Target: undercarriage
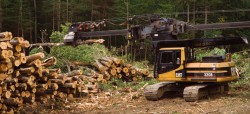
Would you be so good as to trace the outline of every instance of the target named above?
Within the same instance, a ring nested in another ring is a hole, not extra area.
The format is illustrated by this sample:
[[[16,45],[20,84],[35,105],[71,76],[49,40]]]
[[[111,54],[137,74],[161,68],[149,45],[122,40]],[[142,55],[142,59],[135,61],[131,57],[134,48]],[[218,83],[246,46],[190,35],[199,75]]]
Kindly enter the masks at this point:
[[[185,101],[190,102],[194,102],[202,98],[207,97],[211,95],[218,94],[222,94],[228,91],[229,89],[228,83],[191,83],[193,84],[188,83],[184,83],[166,82],[162,82],[160,83],[154,84],[146,87],[144,91],[144,94],[147,100],[151,100],[155,101],[160,99],[166,94],[175,92],[174,93],[184,94],[183,95],[183,97]]]

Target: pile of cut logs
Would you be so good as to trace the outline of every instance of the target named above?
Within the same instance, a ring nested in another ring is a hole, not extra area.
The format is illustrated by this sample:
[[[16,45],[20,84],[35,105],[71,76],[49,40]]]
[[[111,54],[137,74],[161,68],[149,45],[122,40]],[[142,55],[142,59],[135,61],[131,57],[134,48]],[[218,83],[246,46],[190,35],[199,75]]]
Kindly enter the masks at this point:
[[[150,78],[153,76],[149,75],[149,74],[148,70],[140,69],[136,67],[131,65],[132,64],[127,64],[121,59],[116,58],[112,57],[103,57],[103,58],[96,60],[95,61],[94,65],[98,70],[101,74],[104,74],[103,79],[103,81],[104,83],[108,81],[112,78],[118,78],[123,80],[124,81],[129,81],[127,82],[134,81],[140,81],[144,78]]]
[[[44,53],[37,53],[29,56],[25,56],[24,49],[30,46],[29,42],[21,37],[15,37],[13,38],[11,32],[4,32],[0,34],[0,112],[5,113],[7,112],[12,113],[21,109],[24,103],[33,103],[38,102],[45,103],[49,100],[56,98],[56,97],[61,98],[80,96],[84,94],[98,91],[96,82],[89,82],[90,78],[82,75],[82,71],[78,70],[69,73],[63,74],[59,74],[61,73],[60,69],[49,69],[48,67],[56,64],[56,58],[52,57],[42,60],[44,57]]]
[[[150,77],[148,71],[139,69],[129,64],[126,64],[120,59],[109,57],[105,57],[101,59],[96,60],[95,64],[96,68],[101,72],[99,73],[94,71],[89,74],[83,75],[82,70],[75,70],[68,73],[62,74],[60,69],[49,69],[48,67],[52,66],[56,64],[56,58],[52,57],[48,58],[44,60],[45,55],[41,52],[27,56],[26,56],[24,52],[30,45],[28,41],[21,37],[14,37],[13,39],[11,32],[2,32],[0,35],[0,113],[12,113],[21,109],[24,103],[31,103],[31,104],[36,102],[45,103],[56,98],[65,98],[80,97],[90,93],[97,93],[99,89],[98,88],[98,82],[106,82],[113,78],[120,78],[126,81],[136,81],[146,77]]]

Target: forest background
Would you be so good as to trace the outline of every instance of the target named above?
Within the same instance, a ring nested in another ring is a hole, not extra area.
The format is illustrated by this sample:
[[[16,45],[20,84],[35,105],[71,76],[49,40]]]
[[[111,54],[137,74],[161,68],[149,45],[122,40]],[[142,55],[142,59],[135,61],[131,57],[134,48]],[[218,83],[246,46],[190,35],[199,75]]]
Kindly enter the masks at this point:
[[[175,18],[193,24],[220,23],[229,22],[246,21],[250,20],[250,0],[0,0],[0,32],[7,31],[12,32],[14,36],[22,36],[31,43],[41,43],[61,41],[64,34],[68,32],[67,23],[90,21],[101,21],[105,19],[117,24],[125,22],[128,18],[136,15],[157,14],[166,18]],[[128,42],[124,36],[114,37],[105,37],[105,45],[110,50],[108,50],[102,45],[83,45],[75,48],[71,46],[51,47],[50,52],[47,56],[54,56],[59,59],[56,66],[65,70],[63,71],[69,71],[72,61],[78,61],[91,63],[96,59],[105,56],[118,55],[126,61],[136,60],[136,56],[132,57],[133,53],[137,53],[137,49],[139,50],[138,54],[142,53],[139,58],[141,66],[146,67],[146,69],[149,62],[147,60],[153,61],[150,54],[145,52],[150,52],[150,46],[143,47],[145,50],[140,51],[141,47],[131,51],[130,53],[125,56],[122,54],[117,54],[117,50],[112,51],[113,47],[119,48],[128,46]],[[241,81],[236,82],[234,86],[240,86],[245,88],[249,88],[250,77],[249,46],[242,45],[233,47],[233,52],[237,52],[232,55],[233,60],[235,60],[242,78]],[[227,30],[210,30],[205,32],[197,31],[181,35],[182,38],[196,38],[226,36],[245,36],[250,39],[250,29],[229,29]],[[211,54],[225,54],[226,49],[214,48],[197,50],[198,53],[197,58]],[[99,28],[99,30],[105,30],[112,29],[114,30],[127,28],[127,25],[117,26],[119,25],[106,25],[106,27]],[[40,50],[38,49],[30,53],[35,53]],[[151,45],[150,41],[145,43]]]
[[[50,34],[54,31],[61,31],[61,24],[87,21],[94,21],[106,19],[116,23],[122,23],[129,17],[136,15],[155,14],[159,14],[164,17],[171,18],[176,18],[193,24],[208,23],[219,23],[237,21],[246,21],[250,19],[250,1],[248,0],[0,0],[0,31],[11,31],[16,36],[23,36],[32,43],[45,42],[49,42]],[[221,34],[243,34],[250,37],[250,32],[242,30],[238,31],[233,31],[212,31],[207,33],[205,37]],[[126,28],[126,24],[125,26],[109,26],[101,29],[117,29]],[[116,46],[125,41],[117,39],[115,43],[108,43],[108,45]],[[197,33],[196,37],[204,37],[204,34]]]

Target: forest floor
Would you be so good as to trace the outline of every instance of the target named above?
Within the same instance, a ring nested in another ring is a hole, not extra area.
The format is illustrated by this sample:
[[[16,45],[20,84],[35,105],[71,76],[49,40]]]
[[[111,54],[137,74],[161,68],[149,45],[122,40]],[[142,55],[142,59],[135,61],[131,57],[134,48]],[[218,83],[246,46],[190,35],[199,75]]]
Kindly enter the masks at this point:
[[[131,92],[112,91],[99,93],[95,95],[90,95],[83,98],[73,99],[69,99],[65,102],[58,102],[58,101],[47,104],[34,106],[34,104],[31,109],[30,106],[26,107],[24,113],[36,113],[41,114],[45,113],[56,114],[112,114],[131,114],[138,113],[143,114],[147,113],[156,114],[160,113],[177,114],[196,114],[200,113],[205,114],[248,114],[250,111],[250,91],[235,90],[231,91],[227,94],[211,96],[209,98],[205,98],[197,102],[185,102],[183,98],[177,96],[173,97],[166,96],[158,101],[150,101],[146,100],[141,89],[137,91]]]

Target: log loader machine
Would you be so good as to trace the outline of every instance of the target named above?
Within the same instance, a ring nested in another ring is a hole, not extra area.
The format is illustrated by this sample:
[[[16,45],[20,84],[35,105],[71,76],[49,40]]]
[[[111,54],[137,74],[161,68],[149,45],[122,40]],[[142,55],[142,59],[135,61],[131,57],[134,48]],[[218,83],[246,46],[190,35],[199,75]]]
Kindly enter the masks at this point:
[[[145,17],[147,18],[149,23],[145,25],[132,25],[130,29],[102,31],[86,32],[83,31],[89,23],[76,23],[71,26],[69,30],[69,34],[64,37],[64,42],[68,44],[73,44],[79,39],[85,39],[89,37],[106,36],[123,35],[127,35],[129,39],[136,40],[151,39],[155,53],[154,70],[154,77],[163,82],[151,85],[150,85],[145,88],[144,92],[146,99],[151,100],[159,100],[165,93],[170,92],[178,92],[183,93],[184,101],[195,101],[202,97],[215,93],[219,93],[224,91],[228,91],[229,89],[228,83],[238,79],[238,75],[235,67],[235,63],[230,59],[230,55],[224,56],[213,56],[203,57],[201,63],[195,60],[194,52],[194,48],[213,46],[225,45],[242,44],[248,44],[247,39],[242,37],[229,37],[207,38],[200,38],[185,40],[178,40],[177,35],[188,31],[205,30],[218,29],[239,28],[243,28],[250,27],[250,21],[224,23],[204,24],[192,25],[185,22],[170,18],[162,18],[158,16],[152,16],[152,18]],[[132,21],[140,17],[133,17]]]

